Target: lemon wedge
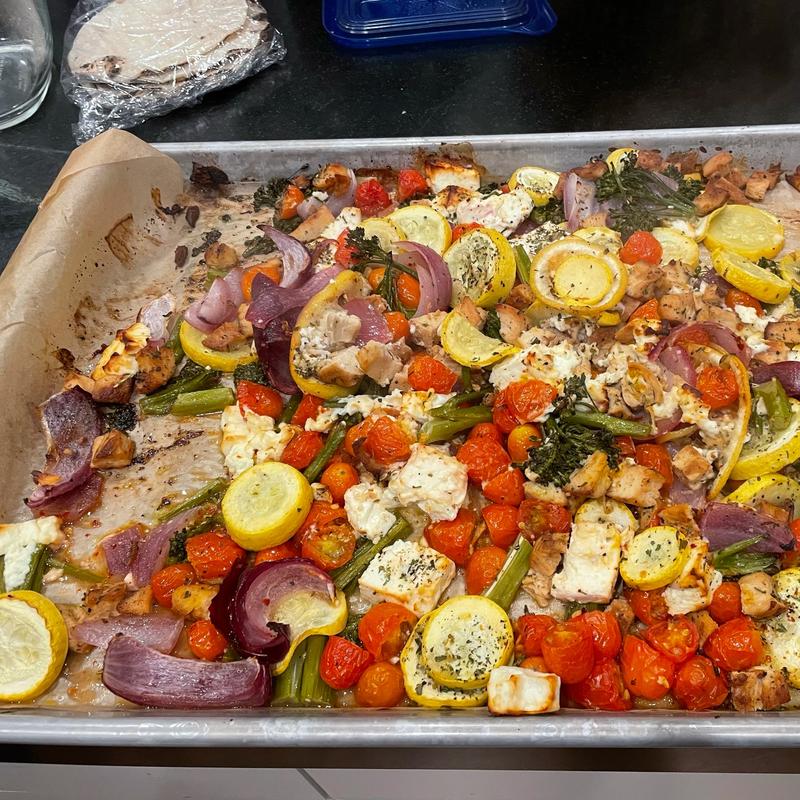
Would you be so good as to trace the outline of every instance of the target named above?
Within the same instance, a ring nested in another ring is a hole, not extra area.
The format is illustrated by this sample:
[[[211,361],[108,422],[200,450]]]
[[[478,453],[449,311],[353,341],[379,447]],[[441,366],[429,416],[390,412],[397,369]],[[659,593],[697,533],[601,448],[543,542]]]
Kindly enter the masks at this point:
[[[585,240],[601,251],[617,254],[622,246],[622,239],[619,232],[604,226],[591,226],[576,230],[573,235]]]
[[[778,218],[764,210],[746,205],[729,204],[718,209],[708,216],[705,238],[706,245],[711,251],[722,248],[734,252],[749,259],[756,260],[762,256],[772,258],[781,250],[784,244],[784,227]]]
[[[778,263],[781,275],[786,281],[792,284],[793,288],[800,290],[800,251],[791,251],[781,258]]]
[[[289,465],[278,462],[265,462],[246,469],[231,483],[222,500],[221,509],[225,525],[231,538],[243,548],[254,551],[279,545],[291,538],[301,525],[308,513],[313,499],[313,490],[303,474]]]
[[[494,363],[519,351],[518,347],[485,335],[471,324],[459,311],[452,311],[446,316],[441,328],[440,334],[442,345],[446,353],[455,361],[463,366],[474,367],[483,367]]]
[[[0,596],[0,701],[9,702],[30,701],[45,692],[57,678],[64,664],[68,647],[68,632],[62,616],[55,605],[43,595],[32,591],[18,590]]]
[[[695,268],[699,263],[699,247],[695,240],[684,233],[672,227],[657,227],[653,229],[652,234],[662,246],[661,266],[666,266],[672,261],[678,262],[691,269]]]
[[[633,538],[628,547],[626,556],[620,564],[620,574],[627,585],[645,591],[655,590],[671,583],[680,575],[689,554],[689,550],[684,539],[676,528],[671,526],[658,526],[644,530]]]
[[[404,239],[428,246],[441,256],[450,245],[452,233],[450,225],[446,219],[436,211],[428,206],[420,204],[413,204],[393,211],[386,219],[400,230]]]
[[[783,508],[792,507],[792,517],[800,516],[800,483],[786,475],[772,473],[747,480],[740,486],[724,498],[724,502],[755,505],[764,502]]]
[[[443,255],[453,280],[453,305],[457,304],[465,295],[481,307],[491,307],[502,301],[512,289],[516,278],[516,262],[513,250],[507,239],[499,232],[489,228],[477,228],[462,235]]]
[[[770,271],[759,266],[740,254],[729,250],[719,249],[712,252],[712,263],[716,272],[735,287],[765,303],[772,304],[780,303],[787,297],[791,290],[792,284]]]
[[[533,201],[534,205],[540,207],[546,205],[552,197],[560,178],[559,174],[545,168],[530,165],[518,168],[511,176],[508,181],[508,186],[511,191],[518,187],[525,189]]]
[[[252,351],[249,342],[229,351],[218,351],[207,347],[203,344],[203,340],[207,334],[195,328],[184,320],[181,324],[179,335],[181,344],[186,355],[197,364],[224,372],[231,373],[241,364],[250,363],[258,359]]]
[[[753,438],[744,445],[729,478],[736,480],[745,480],[777,472],[800,458],[800,401],[790,398],[789,400],[792,412],[791,420],[787,428],[773,436],[768,434],[758,438]]]
[[[405,236],[398,226],[394,224],[386,218],[378,217],[372,217],[363,221],[360,225],[367,239],[373,238],[377,238],[380,246],[385,252],[392,252],[392,243],[399,241],[405,240]]]
[[[632,153],[638,154],[637,148],[627,147],[622,148],[618,148],[611,152],[606,158],[606,162],[610,168],[618,172],[621,171],[623,165],[622,161]]]

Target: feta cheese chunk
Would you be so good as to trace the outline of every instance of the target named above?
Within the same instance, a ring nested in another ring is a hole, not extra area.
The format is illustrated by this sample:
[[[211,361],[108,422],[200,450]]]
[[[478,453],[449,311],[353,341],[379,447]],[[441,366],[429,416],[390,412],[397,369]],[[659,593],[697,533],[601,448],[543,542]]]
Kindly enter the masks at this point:
[[[573,526],[567,551],[564,557],[562,571],[553,575],[552,586],[552,596],[560,600],[587,603],[591,602],[602,603],[610,603],[616,583],[621,555],[621,538],[619,530],[615,526],[605,522],[591,521],[577,521]]]
[[[396,518],[390,509],[396,505],[392,503],[392,498],[380,484],[359,483],[349,488],[344,494],[344,506],[350,525],[359,533],[372,541],[376,542],[387,533],[394,523]]]
[[[370,563],[358,581],[362,597],[369,602],[389,601],[398,603],[420,617],[435,608],[441,596],[455,575],[455,564],[448,558],[432,548],[417,543],[400,540],[381,551]]]
[[[670,615],[684,615],[707,608],[710,604],[714,593],[722,582],[722,574],[707,561],[709,545],[706,540],[699,539],[690,541],[688,545],[690,552],[680,576],[672,583],[667,586],[663,594]]]
[[[517,229],[522,222],[527,219],[533,209],[533,203],[530,196],[526,190],[518,188],[506,193],[493,194],[486,196],[479,196],[462,201],[457,207],[456,218],[458,224],[477,223],[483,227],[495,229],[504,235],[508,235]]]
[[[499,362],[492,368],[489,380],[496,389],[502,390],[512,383],[528,378],[534,378],[562,388],[565,380],[573,375],[590,375],[590,349],[585,345],[567,341],[560,342],[554,345],[546,345],[536,340],[521,351]],[[522,341],[527,344],[523,333]]]
[[[63,537],[60,518],[56,516],[49,516],[18,523],[0,525],[0,555],[4,556],[3,578],[6,591],[10,591],[22,585],[28,575],[34,553],[38,545],[49,545],[62,542]]]
[[[225,407],[221,415],[221,434],[220,447],[224,457],[225,465],[233,478],[256,463],[279,460],[286,446],[293,436],[296,429],[282,422],[276,429],[274,421],[271,417],[257,414],[245,408],[243,414],[239,404]]]
[[[362,217],[360,209],[356,207],[344,207],[337,217],[321,232],[320,238],[337,240],[344,230],[353,230],[361,223]]]
[[[491,713],[498,715],[530,715],[557,712],[560,707],[560,676],[550,673],[544,673],[525,668],[510,666],[502,666],[492,670],[488,684],[488,706]]]
[[[453,520],[466,499],[468,484],[467,467],[455,458],[444,453],[433,446],[416,444],[411,447],[411,455],[407,462],[390,480],[388,488],[400,505],[415,505],[430,517],[432,521]]]
[[[480,171],[472,165],[449,160],[445,158],[427,159],[424,167],[426,176],[432,192],[436,194],[450,186],[454,186],[476,191],[480,188]]]

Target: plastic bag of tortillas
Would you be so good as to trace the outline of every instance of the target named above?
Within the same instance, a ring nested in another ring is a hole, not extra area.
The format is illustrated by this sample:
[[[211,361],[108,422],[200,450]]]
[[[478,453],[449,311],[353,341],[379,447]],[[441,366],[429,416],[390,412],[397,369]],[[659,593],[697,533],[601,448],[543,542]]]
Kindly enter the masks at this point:
[[[69,99],[79,107],[79,120],[74,129],[76,140],[80,143],[109,128],[128,128],[181,107],[197,103],[204,94],[232,85],[283,59],[286,52],[281,34],[269,22],[264,8],[254,0],[80,0],[72,14],[65,38],[61,83]]]

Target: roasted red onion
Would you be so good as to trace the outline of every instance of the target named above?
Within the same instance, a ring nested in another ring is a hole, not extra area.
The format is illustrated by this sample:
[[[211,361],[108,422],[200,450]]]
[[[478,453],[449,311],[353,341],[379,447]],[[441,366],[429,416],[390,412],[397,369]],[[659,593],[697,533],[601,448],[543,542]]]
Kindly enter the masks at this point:
[[[68,523],[75,522],[89,511],[94,509],[100,504],[103,484],[103,477],[96,472],[92,472],[86,482],[66,493],[48,500],[32,509],[37,517],[54,515],[61,517],[62,522]]]
[[[681,479],[675,476],[671,485],[668,496],[670,503],[677,504],[688,504],[692,509],[701,510],[706,506],[706,489],[702,486],[695,488],[691,488],[684,483]]]
[[[709,542],[712,550],[718,550],[740,541],[761,535],[762,539],[751,547],[752,551],[766,553],[780,553],[794,549],[794,537],[789,526],[766,514],[749,507],[732,503],[712,502],[707,508],[701,520],[700,527],[701,533]]]
[[[708,335],[713,343],[730,353],[740,358],[745,365],[749,364],[751,353],[744,340],[722,324],[716,322],[707,321],[680,325],[675,328],[655,345],[649,353],[649,359],[654,360],[659,359],[663,350],[674,345],[683,336],[694,331],[703,331]]]
[[[158,347],[162,345],[167,338],[169,321],[176,308],[175,298],[168,292],[150,301],[141,308],[136,320],[147,326],[149,333],[148,342],[152,345]]]
[[[310,196],[297,206],[297,213],[300,218],[304,220],[316,212],[324,203],[314,196]]]
[[[673,431],[680,424],[682,417],[682,413],[680,409],[676,409],[670,417],[660,419],[655,421],[656,429],[656,434],[661,435]]]
[[[99,619],[82,622],[74,627],[73,634],[76,641],[102,648],[107,646],[112,639],[119,634],[131,637],[141,644],[163,653],[170,653],[174,648],[183,629],[183,620],[170,614],[155,614],[143,615],[124,614],[104,620]]]
[[[355,193],[357,186],[357,180],[355,174],[352,169],[346,168],[345,171],[348,181],[338,193],[330,192],[328,198],[325,203],[332,214],[336,217],[345,207],[352,206],[355,198]]]
[[[257,226],[272,240],[282,255],[282,277],[279,285],[284,288],[295,288],[303,283],[308,277],[311,264],[311,255],[302,243],[293,237],[284,233],[273,227],[266,225]]]
[[[595,187],[592,182],[583,180],[576,173],[569,173],[564,181],[563,194],[563,204],[567,227],[570,232],[577,230],[588,216],[598,211],[599,207],[595,199]]]
[[[216,628],[230,641],[234,639],[233,618],[233,601],[240,578],[246,566],[246,558],[241,558],[236,561],[227,575],[223,580],[217,593],[211,601],[209,609],[209,618]]]
[[[109,574],[115,576],[124,576],[129,572],[135,555],[142,531],[140,525],[133,525],[104,538],[99,544],[105,556]]]
[[[751,364],[752,381],[757,384],[766,382],[774,378],[778,379],[789,397],[800,398],[800,361],[784,361],[770,364],[755,362]]]
[[[697,374],[690,356],[686,349],[677,344],[664,348],[659,357],[659,361],[667,369],[674,374],[682,378],[685,382],[691,386],[696,385]]]
[[[216,278],[212,283],[205,297],[190,305],[184,315],[186,320],[194,327],[204,332],[209,333],[224,323],[235,319],[239,305],[245,300],[241,288],[242,271],[239,267],[234,267],[222,278]]]
[[[265,705],[269,700],[271,685],[269,670],[255,659],[227,662],[208,662],[165,655],[140,643],[130,636],[117,636],[109,643],[104,660],[102,679],[107,688],[115,694],[138,705],[164,708],[197,709],[256,707]]]
[[[440,255],[428,247],[411,241],[401,241],[392,244],[399,252],[395,259],[404,265],[415,269],[420,286],[420,301],[414,316],[420,316],[438,310],[444,310],[450,307],[452,295],[452,277],[446,264]]]
[[[347,302],[343,308],[350,314],[358,317],[361,322],[361,327],[355,344],[363,344],[369,341],[377,341],[383,343],[388,343],[392,341],[392,336],[385,318],[367,298],[357,298]]]

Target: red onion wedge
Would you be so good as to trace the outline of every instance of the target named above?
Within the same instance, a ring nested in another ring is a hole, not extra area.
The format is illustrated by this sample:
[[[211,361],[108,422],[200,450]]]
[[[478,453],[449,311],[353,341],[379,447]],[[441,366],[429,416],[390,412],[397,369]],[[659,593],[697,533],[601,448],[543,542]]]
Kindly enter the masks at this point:
[[[770,364],[756,363],[751,364],[752,379],[755,384],[764,383],[776,377],[788,396],[800,399],[800,361],[783,361]]]
[[[684,382],[692,386],[696,385],[697,374],[694,365],[690,356],[686,349],[678,344],[663,348],[659,360],[664,367],[674,374],[682,378]]]
[[[267,225],[258,225],[259,229],[272,240],[282,255],[283,266],[281,280],[279,285],[284,288],[294,288],[303,284],[308,277],[311,264],[311,254],[300,241],[291,236],[286,234],[275,228]]]
[[[168,327],[170,319],[176,308],[175,299],[171,293],[167,292],[144,305],[139,312],[136,320],[147,326],[149,333],[148,341],[152,346],[160,347],[168,337]]]
[[[441,256],[429,247],[414,242],[404,241],[392,243],[392,247],[399,251],[396,260],[405,266],[416,269],[420,288],[420,301],[414,316],[420,316],[438,310],[445,310],[449,308],[452,296],[452,277],[446,264]]]
[[[564,213],[568,230],[572,233],[579,228],[587,217],[598,211],[599,207],[595,199],[595,188],[592,182],[582,180],[576,173],[569,173],[564,181],[563,196]]]
[[[710,321],[692,323],[678,326],[656,344],[649,353],[649,359],[654,360],[659,359],[663,351],[679,342],[682,337],[697,331],[701,331],[708,335],[711,341],[729,353],[738,357],[747,366],[751,358],[751,352],[742,338],[733,333],[730,329],[719,323]]]
[[[701,486],[697,488],[691,488],[678,478],[674,477],[668,496],[670,503],[677,504],[688,504],[692,509],[701,510],[706,506],[706,489]]]
[[[103,484],[103,477],[98,473],[93,471],[85,483],[64,494],[59,495],[32,509],[35,516],[59,516],[63,522],[68,523],[76,522],[89,511],[94,509],[100,504]]]
[[[348,168],[344,168],[340,165],[332,164],[324,168],[322,172],[329,170],[342,173],[342,176],[347,180],[335,180],[333,188],[329,193],[329,196],[325,203],[332,214],[336,216],[341,212],[343,208],[351,206],[354,202],[357,185],[357,180],[354,171]]]
[[[228,272],[224,278],[216,278],[211,285],[205,297],[190,305],[184,315],[186,320],[194,327],[204,332],[209,333],[225,322],[235,320],[239,305],[243,302],[244,298],[241,288],[242,269],[235,267]]]
[[[116,576],[124,576],[130,571],[142,533],[140,525],[132,525],[118,532],[105,537],[99,544],[105,556],[109,574]]]
[[[318,210],[324,203],[317,198],[310,196],[298,205],[296,210],[299,217],[304,220],[306,219]]]
[[[764,553],[780,553],[794,549],[794,537],[789,526],[768,515],[749,507],[732,503],[712,502],[707,508],[700,522],[701,533],[709,542],[712,550],[718,550],[740,541],[756,536],[762,536],[761,540],[751,547],[752,551]]]
[[[143,615],[124,614],[104,620],[99,619],[82,622],[74,627],[73,634],[77,641],[100,648],[105,648],[114,637],[121,634],[132,638],[141,644],[163,653],[170,653],[174,648],[183,629],[183,620],[170,614],[157,614]]]
[[[361,327],[355,344],[363,344],[369,341],[377,341],[383,343],[388,343],[392,341],[392,336],[385,318],[367,298],[357,298],[351,300],[344,305],[344,309],[350,314],[358,317],[361,322]]]
[[[216,628],[230,641],[234,639],[233,618],[233,601],[240,578],[246,566],[246,559],[243,557],[235,562],[228,574],[223,580],[217,593],[212,600],[209,609],[209,618]]]
[[[179,658],[161,653],[140,643],[131,637],[122,635],[111,639],[106,652],[102,675],[103,684],[113,693],[138,705],[164,708],[201,709],[248,707],[258,707],[267,704],[271,691],[271,681],[268,669],[253,658],[232,662],[210,662]]]

